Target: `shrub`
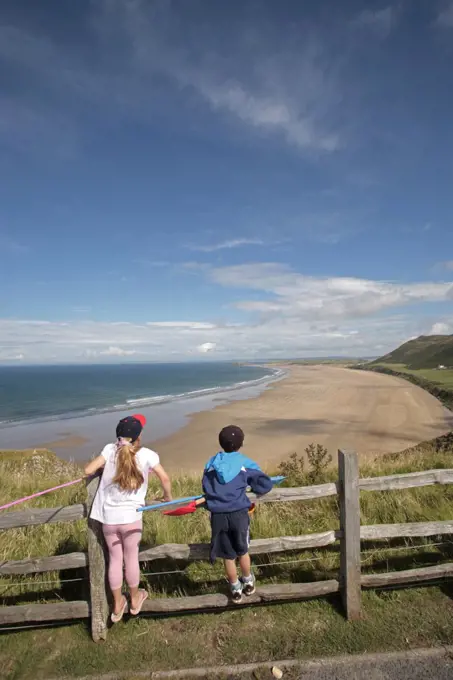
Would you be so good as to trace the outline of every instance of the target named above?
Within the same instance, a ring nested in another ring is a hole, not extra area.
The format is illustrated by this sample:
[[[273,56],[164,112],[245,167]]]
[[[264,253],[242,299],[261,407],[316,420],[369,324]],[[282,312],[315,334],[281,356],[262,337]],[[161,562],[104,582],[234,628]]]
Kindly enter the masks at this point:
[[[323,445],[311,443],[305,450],[306,456],[300,456],[295,452],[290,455],[289,460],[281,462],[278,469],[280,474],[285,475],[288,486],[302,486],[308,484],[316,484],[324,481],[326,472],[328,467],[332,461],[332,457]],[[309,466],[308,474],[305,471],[305,464],[307,458]]]
[[[303,457],[298,457],[297,453],[295,452],[289,456],[289,460],[281,462],[278,468],[279,474],[286,476],[286,482],[288,486],[303,486],[305,483],[305,475],[304,471],[305,467],[305,461]]]
[[[322,482],[324,478],[326,470],[332,461],[332,457],[328,452],[327,448],[319,444],[315,446],[312,442],[305,450],[309,464],[311,468],[310,472],[308,474],[308,479],[309,483],[314,484]]]

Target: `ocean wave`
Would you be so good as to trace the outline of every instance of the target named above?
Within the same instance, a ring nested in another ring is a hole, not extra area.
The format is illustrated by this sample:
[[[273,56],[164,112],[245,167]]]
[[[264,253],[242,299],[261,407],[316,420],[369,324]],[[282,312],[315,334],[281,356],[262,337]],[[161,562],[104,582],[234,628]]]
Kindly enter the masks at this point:
[[[122,405],[121,408],[127,407],[150,406],[154,404],[171,402],[195,398],[213,394],[235,391],[243,388],[247,388],[277,380],[285,375],[284,371],[276,368],[273,372],[259,378],[248,381],[237,382],[226,386],[217,386],[189,391],[181,393],[146,397],[142,397],[134,399],[128,399],[125,405]]]
[[[246,381],[235,382],[230,385],[209,387],[180,393],[149,396],[128,399],[123,403],[101,407],[92,407],[78,411],[50,414],[48,416],[32,417],[20,420],[14,419],[0,421],[0,430],[16,426],[70,419],[81,418],[120,411],[129,411],[133,409],[199,398],[212,395],[234,392],[253,387],[272,383],[286,376],[286,370],[266,367],[271,372],[259,378]]]

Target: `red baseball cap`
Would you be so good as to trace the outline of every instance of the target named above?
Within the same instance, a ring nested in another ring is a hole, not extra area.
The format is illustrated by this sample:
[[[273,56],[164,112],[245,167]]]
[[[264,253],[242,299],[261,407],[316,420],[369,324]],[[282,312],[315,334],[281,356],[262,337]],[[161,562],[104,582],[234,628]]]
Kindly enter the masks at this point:
[[[146,418],[144,415],[140,414],[133,414],[133,416],[132,417],[139,421],[142,427],[143,428],[146,424]]]

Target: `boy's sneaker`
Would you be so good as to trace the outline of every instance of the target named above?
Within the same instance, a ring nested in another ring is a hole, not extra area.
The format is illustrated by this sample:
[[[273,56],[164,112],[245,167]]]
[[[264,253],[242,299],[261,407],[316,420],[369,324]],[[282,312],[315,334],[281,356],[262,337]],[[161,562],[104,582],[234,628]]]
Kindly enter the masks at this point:
[[[255,579],[253,575],[251,573],[249,577],[242,577],[241,579],[242,587],[242,591],[246,596],[250,596],[255,593]]]
[[[230,583],[231,597],[234,604],[239,604],[242,600],[243,587],[242,582],[238,581],[234,584]]]

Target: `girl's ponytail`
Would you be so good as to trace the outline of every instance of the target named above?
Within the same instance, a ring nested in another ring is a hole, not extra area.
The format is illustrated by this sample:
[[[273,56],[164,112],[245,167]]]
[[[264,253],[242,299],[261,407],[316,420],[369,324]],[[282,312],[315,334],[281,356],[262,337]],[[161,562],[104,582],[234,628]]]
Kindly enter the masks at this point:
[[[137,464],[136,457],[136,453],[140,450],[141,446],[138,439],[134,442],[127,438],[119,437],[117,444],[116,473],[113,482],[119,486],[122,491],[136,491],[144,482],[144,477]]]

